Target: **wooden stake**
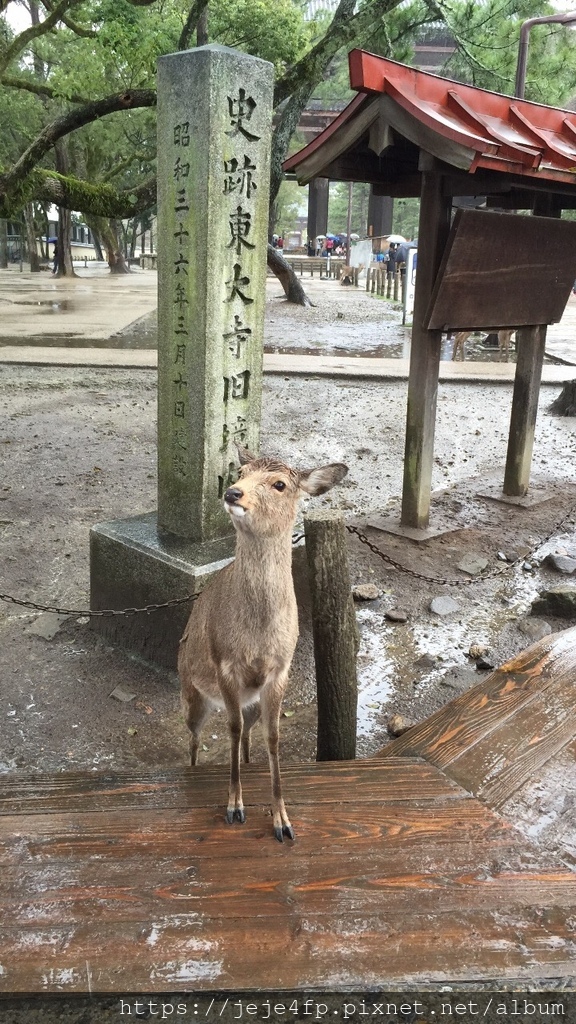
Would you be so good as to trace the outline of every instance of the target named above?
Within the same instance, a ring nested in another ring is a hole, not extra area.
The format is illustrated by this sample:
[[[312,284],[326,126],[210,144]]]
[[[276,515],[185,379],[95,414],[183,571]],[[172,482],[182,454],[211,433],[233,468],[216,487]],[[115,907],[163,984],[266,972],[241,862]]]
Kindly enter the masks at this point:
[[[331,510],[319,510],[304,516],[304,525],[312,604],[312,617],[318,703],[317,760],[339,760],[354,759],[356,750],[357,679],[356,665],[359,637],[351,591],[346,548],[346,533],[342,514]]]
[[[524,496],[528,491],[539,394],[546,336],[546,325],[519,328],[517,332],[517,359],[503,492],[510,496]]]

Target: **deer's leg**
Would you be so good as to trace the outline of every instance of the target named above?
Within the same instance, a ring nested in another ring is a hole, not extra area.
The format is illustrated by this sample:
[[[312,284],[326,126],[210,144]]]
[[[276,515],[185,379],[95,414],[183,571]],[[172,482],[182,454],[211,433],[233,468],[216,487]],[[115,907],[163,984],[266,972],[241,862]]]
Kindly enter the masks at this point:
[[[230,696],[224,696],[228,718],[230,741],[230,779],[226,820],[230,823],[237,821],[244,824],[246,818],[243,805],[240,777],[240,750],[243,726],[242,710],[239,701]]]
[[[250,759],[251,731],[253,725],[260,719],[261,709],[259,700],[243,708],[242,754],[245,763],[249,763]]]
[[[272,789],[272,806],[274,833],[277,840],[283,842],[284,835],[294,840],[294,832],[287,814],[281,791],[281,781],[279,761],[279,723],[281,703],[287,680],[287,676],[274,682],[269,683],[261,690],[262,721],[268,752],[270,768]]]
[[[186,722],[191,734],[189,745],[190,755],[190,762],[193,766],[197,764],[200,735],[202,728],[211,712],[211,703],[195,686],[191,685],[186,693],[182,693],[182,704]]]

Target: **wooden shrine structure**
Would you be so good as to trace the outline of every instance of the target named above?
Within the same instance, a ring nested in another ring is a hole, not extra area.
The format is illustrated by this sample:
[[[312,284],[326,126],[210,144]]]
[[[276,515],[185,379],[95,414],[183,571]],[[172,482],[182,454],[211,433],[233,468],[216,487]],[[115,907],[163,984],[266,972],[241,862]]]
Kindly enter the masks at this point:
[[[429,74],[360,50],[349,54],[351,86],[359,93],[337,119],[310,144],[283,163],[302,185],[320,177],[333,180],[369,182],[377,195],[421,198],[417,267],[408,396],[402,511],[402,526],[413,531],[427,530],[429,519],[436,405],[442,332],[448,330],[518,328],[518,353],[503,494],[518,499],[527,494],[547,324],[560,320],[576,275],[576,224],[560,220],[561,210],[576,208],[576,113],[486,91]],[[462,209],[452,218],[459,199],[483,209]]]

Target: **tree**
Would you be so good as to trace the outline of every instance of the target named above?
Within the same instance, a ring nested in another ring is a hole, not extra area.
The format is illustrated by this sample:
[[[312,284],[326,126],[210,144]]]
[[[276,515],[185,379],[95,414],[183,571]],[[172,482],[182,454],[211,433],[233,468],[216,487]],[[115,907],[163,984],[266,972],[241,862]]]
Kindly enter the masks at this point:
[[[511,78],[511,69],[520,23],[526,17],[552,9],[540,0],[409,0],[340,0],[332,18],[305,25],[298,0],[209,0],[150,0],[36,0],[41,14],[31,26],[18,34],[11,30],[5,17],[15,0],[0,1],[0,81],[13,104],[16,121],[9,143],[0,142],[0,158],[5,171],[0,176],[0,217],[13,216],[31,201],[52,203],[110,221],[135,217],[153,208],[155,200],[152,112],[156,99],[153,83],[156,59],[162,53],[191,46],[199,21],[210,39],[245,49],[274,62],[276,70],[274,101],[276,114],[272,145],[271,200],[276,201],[282,178],[282,164],[303,110],[313,92],[331,79],[344,80],[343,54],[349,47],[367,45],[385,55],[408,59],[413,39],[426,25],[447,27],[456,39],[456,52],[447,70],[453,74],[502,91]],[[574,40],[565,30],[550,26],[534,34],[527,94],[557,103],[566,94],[574,66]],[[75,140],[69,147],[70,171],[58,175],[54,167],[54,148],[60,139]],[[33,118],[26,120],[24,105],[33,104]],[[106,156],[96,168],[95,151]]]

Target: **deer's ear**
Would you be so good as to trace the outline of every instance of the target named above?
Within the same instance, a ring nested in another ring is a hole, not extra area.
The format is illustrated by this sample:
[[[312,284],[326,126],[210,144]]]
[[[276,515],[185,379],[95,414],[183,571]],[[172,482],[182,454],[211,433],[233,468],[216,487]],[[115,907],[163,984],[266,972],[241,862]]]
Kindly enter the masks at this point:
[[[299,484],[301,489],[313,496],[324,494],[345,477],[348,471],[348,467],[345,464],[337,463],[321,467],[303,471],[299,475]]]
[[[248,463],[256,460],[257,456],[253,454],[247,449],[236,443],[236,447],[240,463],[242,466]]]

